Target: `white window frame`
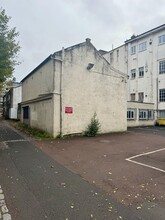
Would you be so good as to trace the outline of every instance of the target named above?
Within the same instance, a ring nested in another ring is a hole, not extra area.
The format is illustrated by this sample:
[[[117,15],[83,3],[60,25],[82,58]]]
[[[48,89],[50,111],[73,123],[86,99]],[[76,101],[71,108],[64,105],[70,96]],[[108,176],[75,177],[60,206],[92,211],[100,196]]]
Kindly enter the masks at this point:
[[[165,42],[165,35],[162,35],[158,37],[158,45],[164,44]]]
[[[131,55],[136,54],[136,46],[132,46],[131,49]]]
[[[163,89],[159,89],[159,102],[165,102],[165,88]]]
[[[150,109],[139,109],[139,120],[153,120],[154,118],[154,110]]]
[[[139,67],[139,77],[144,77],[144,67]]]
[[[147,120],[148,118],[148,110],[144,109],[139,109],[139,120]]]
[[[159,63],[159,74],[165,74],[165,60],[161,61]]]
[[[144,42],[139,44],[139,52],[145,51],[147,48],[147,42],[146,41]]]
[[[136,120],[136,109],[127,109],[127,120]]]
[[[131,79],[135,79],[136,77],[136,69],[131,69]]]

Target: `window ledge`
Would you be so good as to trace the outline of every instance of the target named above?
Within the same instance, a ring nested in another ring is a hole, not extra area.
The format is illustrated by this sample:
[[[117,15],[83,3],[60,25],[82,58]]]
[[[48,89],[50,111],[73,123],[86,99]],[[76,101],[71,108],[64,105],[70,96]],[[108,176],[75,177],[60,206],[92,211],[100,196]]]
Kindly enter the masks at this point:
[[[145,50],[137,51],[140,53],[146,51],[148,49],[143,49]]]
[[[161,43],[158,43],[158,46],[164,45],[165,43],[165,42]]]

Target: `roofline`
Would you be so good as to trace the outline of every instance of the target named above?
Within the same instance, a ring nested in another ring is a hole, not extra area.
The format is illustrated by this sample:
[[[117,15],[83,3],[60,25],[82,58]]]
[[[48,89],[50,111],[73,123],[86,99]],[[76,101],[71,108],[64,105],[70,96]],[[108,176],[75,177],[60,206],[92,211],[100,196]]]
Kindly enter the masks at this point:
[[[86,37],[86,41],[72,46],[65,48],[64,51],[66,51],[66,52],[70,50],[75,48],[76,47],[81,46],[85,46],[86,44],[92,46],[98,55],[99,56],[110,65],[110,68],[116,72],[122,75],[126,76],[128,75],[124,73],[119,71],[111,66],[110,64],[99,52],[91,42],[91,39],[87,38]],[[41,63],[34,69],[25,77],[22,79],[21,83],[22,83],[28,78],[32,75],[44,65],[52,59],[53,58],[54,60],[56,55],[61,55],[62,51],[63,50],[58,50],[60,51],[55,52],[52,54],[51,54]]]
[[[82,46],[86,44],[86,42],[81,42],[83,43],[76,44],[72,46],[70,46],[66,48],[64,48],[64,52],[65,50],[66,52],[70,50],[75,48],[76,47]],[[57,54],[62,53],[62,50],[60,50],[55,52],[54,51],[53,56]]]
[[[45,64],[51,60],[53,56],[57,54],[62,53],[62,50],[58,50],[60,51],[57,51],[52,54],[51,54],[41,63],[34,69],[25,77],[23,78],[21,82],[25,81],[26,79],[32,75]],[[80,43],[63,49],[66,51],[67,51],[74,48],[75,47],[80,46],[86,43],[87,42],[82,42],[84,43]],[[87,39],[88,41],[88,38]]]
[[[164,27],[165,29],[165,24],[164,24],[162,25],[161,25],[157,27],[143,33],[134,37],[135,38],[127,40],[126,39],[125,44],[136,40],[140,38],[144,37],[151,33],[153,33],[157,31],[162,30]]]
[[[25,81],[28,77],[29,77],[35,72],[39,69],[45,64],[51,60],[52,55],[49,55],[47,58],[34,69],[24,78],[23,78],[21,82]]]

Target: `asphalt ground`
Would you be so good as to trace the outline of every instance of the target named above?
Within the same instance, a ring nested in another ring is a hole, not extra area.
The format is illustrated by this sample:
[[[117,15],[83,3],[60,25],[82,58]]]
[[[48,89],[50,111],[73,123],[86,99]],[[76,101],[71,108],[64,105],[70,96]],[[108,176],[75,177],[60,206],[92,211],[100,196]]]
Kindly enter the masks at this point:
[[[104,220],[113,219],[156,219],[145,210],[138,213],[135,207],[129,207],[116,200],[115,198],[104,190],[97,186],[94,181],[91,183],[82,176],[77,174],[61,164],[35,146],[29,141],[8,126],[2,121],[0,121],[0,183],[3,189],[5,196],[5,200],[13,220],[42,220],[46,219],[53,220],[70,220],[106,219]],[[95,172],[97,172],[97,167],[95,167]],[[158,216],[160,217],[162,213]]]
[[[113,134],[102,135],[92,138],[79,137],[69,138],[62,140],[40,141],[35,141],[34,144],[40,149],[69,170],[79,175],[84,179],[107,193],[118,202],[129,208],[139,215],[143,219],[152,219],[157,220],[165,218],[165,161],[165,135],[165,127],[146,127],[144,128],[134,128],[128,129],[128,132]],[[134,219],[133,217],[125,219]],[[132,158],[130,161],[126,159]]]

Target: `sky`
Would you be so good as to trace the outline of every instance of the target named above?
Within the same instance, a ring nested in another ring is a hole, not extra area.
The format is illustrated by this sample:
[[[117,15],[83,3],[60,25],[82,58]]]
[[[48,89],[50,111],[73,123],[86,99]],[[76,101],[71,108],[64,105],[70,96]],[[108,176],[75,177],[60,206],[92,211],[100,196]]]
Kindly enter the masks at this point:
[[[8,26],[12,28],[15,27],[19,34],[18,40],[20,44],[21,48],[18,58],[21,64],[15,67],[14,75],[17,81],[20,81],[36,67],[47,57],[54,52],[59,50],[63,47],[65,48],[85,41],[86,38],[90,38],[92,43],[98,50],[100,49],[108,51],[123,44],[125,40],[129,39],[133,34],[137,35],[161,25],[165,23],[165,4],[164,0],[94,0],[0,0],[0,6],[5,10],[7,15],[12,17]]]

